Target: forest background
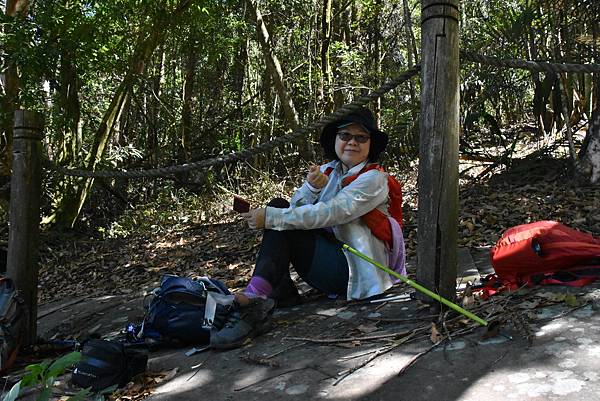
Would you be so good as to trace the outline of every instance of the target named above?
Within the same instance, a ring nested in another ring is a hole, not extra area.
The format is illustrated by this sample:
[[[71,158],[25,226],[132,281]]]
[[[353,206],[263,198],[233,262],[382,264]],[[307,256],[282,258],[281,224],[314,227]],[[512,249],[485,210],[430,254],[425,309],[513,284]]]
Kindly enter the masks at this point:
[[[0,163],[0,185],[10,182],[13,111],[19,108],[39,111],[45,117],[44,150],[56,165],[94,170],[115,169],[145,169],[198,161],[252,147],[310,123],[366,93],[420,60],[420,2],[412,0],[217,1],[209,0],[121,0],[99,1],[67,0],[3,0],[1,5],[0,56]],[[135,231],[157,231],[189,222],[200,223],[228,220],[231,194],[242,194],[258,205],[276,195],[288,195],[304,176],[308,162],[321,162],[317,132],[309,136],[243,162],[166,177],[131,180],[69,178],[55,172],[44,174],[42,206],[43,224],[48,230],[76,228],[101,237],[126,236]],[[479,178],[509,167],[518,159],[551,156],[565,161],[570,175],[583,185],[598,184],[598,173],[594,168],[594,135],[600,144],[600,129],[589,129],[594,118],[599,120],[600,74],[548,73],[489,67],[463,61],[460,80],[461,158],[480,165],[462,165],[461,179]],[[572,63],[600,63],[600,5],[594,0],[462,0],[460,11],[460,49],[496,57]],[[416,77],[369,105],[391,138],[384,164],[408,184],[416,171],[419,135],[420,82]],[[417,204],[408,190],[408,208]],[[4,199],[10,194],[4,185]]]

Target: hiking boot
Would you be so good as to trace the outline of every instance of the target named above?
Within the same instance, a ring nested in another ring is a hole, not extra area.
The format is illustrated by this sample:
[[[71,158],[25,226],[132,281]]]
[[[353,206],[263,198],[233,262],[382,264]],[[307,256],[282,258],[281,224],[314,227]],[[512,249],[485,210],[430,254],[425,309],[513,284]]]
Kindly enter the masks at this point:
[[[249,338],[253,338],[268,331],[270,327],[269,319],[275,307],[275,301],[270,298],[262,299],[264,298],[250,298],[250,304],[243,307],[238,307],[230,313],[228,318],[222,329],[211,331],[210,342],[211,348],[218,349],[231,349],[239,347]]]

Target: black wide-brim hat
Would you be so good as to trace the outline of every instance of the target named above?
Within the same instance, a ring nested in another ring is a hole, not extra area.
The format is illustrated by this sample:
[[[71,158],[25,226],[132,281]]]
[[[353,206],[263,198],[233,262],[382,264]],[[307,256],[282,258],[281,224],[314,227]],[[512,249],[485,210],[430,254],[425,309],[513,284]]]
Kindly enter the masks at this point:
[[[323,128],[320,139],[320,142],[324,150],[325,156],[330,159],[338,159],[335,149],[335,142],[338,129],[351,123],[356,123],[362,126],[370,135],[371,139],[368,159],[372,162],[376,162],[387,145],[388,141],[388,135],[384,132],[378,129],[373,113],[369,109],[361,108],[346,115],[335,121],[328,124]]]

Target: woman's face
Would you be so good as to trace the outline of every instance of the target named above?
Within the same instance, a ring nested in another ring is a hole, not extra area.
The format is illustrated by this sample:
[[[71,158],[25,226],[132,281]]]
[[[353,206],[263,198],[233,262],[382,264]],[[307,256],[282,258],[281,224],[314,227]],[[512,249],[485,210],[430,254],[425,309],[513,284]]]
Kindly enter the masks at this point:
[[[359,124],[353,123],[349,125],[338,129],[335,144],[335,151],[341,162],[349,168],[351,168],[367,160],[370,148],[370,134]],[[366,139],[366,142],[360,143]]]

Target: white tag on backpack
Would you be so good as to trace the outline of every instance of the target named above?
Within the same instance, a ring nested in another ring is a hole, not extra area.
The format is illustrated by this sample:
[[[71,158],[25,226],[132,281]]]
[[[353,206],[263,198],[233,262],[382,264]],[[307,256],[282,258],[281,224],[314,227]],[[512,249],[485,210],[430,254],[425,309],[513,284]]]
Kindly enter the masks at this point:
[[[216,310],[217,304],[227,306],[232,304],[235,298],[234,295],[227,295],[221,294],[214,292],[208,291],[206,301],[204,318],[202,327],[208,329],[212,328],[214,321]]]

